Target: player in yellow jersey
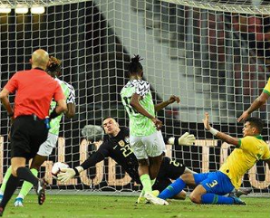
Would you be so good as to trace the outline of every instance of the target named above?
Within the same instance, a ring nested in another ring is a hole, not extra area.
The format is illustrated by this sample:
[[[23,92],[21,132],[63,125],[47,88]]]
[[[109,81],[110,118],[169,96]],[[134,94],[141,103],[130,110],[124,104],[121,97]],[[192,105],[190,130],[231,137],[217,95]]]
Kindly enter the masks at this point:
[[[258,118],[249,118],[245,121],[243,129],[243,138],[240,139],[234,138],[213,128],[209,124],[209,117],[208,113],[205,113],[204,124],[205,129],[218,138],[236,147],[218,171],[214,172],[187,175],[183,175],[164,190],[161,193],[158,197],[164,199],[172,197],[175,193],[179,193],[187,185],[196,187],[190,195],[191,201],[198,204],[246,204],[238,198],[231,196],[224,196],[232,191],[239,188],[241,184],[241,179],[246,172],[255,165],[257,161],[262,160],[266,161],[270,168],[270,155],[269,146],[262,139],[261,134],[263,127],[262,121]]]
[[[256,98],[248,109],[242,113],[242,115],[238,118],[238,122],[243,121],[247,118],[248,118],[251,113],[259,108],[266,103],[266,102],[270,96],[270,78],[269,78],[267,83],[264,88],[260,96]]]

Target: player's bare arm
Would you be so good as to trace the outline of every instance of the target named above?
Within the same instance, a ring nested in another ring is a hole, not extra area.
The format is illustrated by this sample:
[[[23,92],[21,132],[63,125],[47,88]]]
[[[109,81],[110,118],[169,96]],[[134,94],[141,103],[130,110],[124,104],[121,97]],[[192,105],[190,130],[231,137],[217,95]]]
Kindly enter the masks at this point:
[[[0,93],[0,97],[1,101],[2,102],[4,107],[7,111],[7,112],[10,117],[13,116],[13,112],[14,113],[10,103],[8,99],[9,92],[8,90],[4,88]]]
[[[251,113],[259,108],[266,103],[266,102],[269,97],[268,93],[262,92],[260,96],[255,100],[247,110],[243,112],[241,116],[239,117],[237,121],[239,122],[243,121],[249,117]]]
[[[161,110],[171,104],[175,102],[178,103],[180,103],[180,98],[178,96],[172,95],[171,95],[169,99],[166,101],[160,103],[156,105],[155,106],[155,111],[157,112]]]
[[[73,118],[75,115],[76,108],[75,104],[71,103],[68,103],[67,106],[67,112],[64,114],[69,118]]]
[[[239,139],[232,137],[215,129],[210,126],[209,119],[209,115],[206,111],[203,121],[205,129],[212,133],[213,135],[222,140],[228,143],[229,144],[231,144],[237,146],[239,145]]]
[[[131,98],[130,105],[138,112],[152,120],[157,128],[157,129],[161,129],[162,125],[162,122],[158,119],[154,117],[150,114],[143,108],[139,102],[139,101],[141,97],[141,96],[135,93],[136,94],[133,94]]]

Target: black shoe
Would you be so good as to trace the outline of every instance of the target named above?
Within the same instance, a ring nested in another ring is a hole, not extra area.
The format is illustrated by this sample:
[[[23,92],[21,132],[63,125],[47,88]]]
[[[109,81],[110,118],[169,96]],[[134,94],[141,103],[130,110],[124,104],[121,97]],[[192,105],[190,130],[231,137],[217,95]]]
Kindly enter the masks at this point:
[[[246,205],[246,203],[239,198],[238,198],[234,196],[230,196],[232,199],[233,197],[234,203],[234,204],[241,205]]]
[[[4,208],[0,207],[0,217],[2,217],[3,216]]]
[[[252,191],[252,189],[250,188],[240,188],[239,190],[235,190],[235,196],[239,198],[241,195],[247,195],[251,193]]]
[[[45,196],[45,191],[46,187],[48,184],[46,180],[44,179],[40,179],[36,188],[36,192],[38,196],[38,204],[41,205],[45,202],[46,197]]]

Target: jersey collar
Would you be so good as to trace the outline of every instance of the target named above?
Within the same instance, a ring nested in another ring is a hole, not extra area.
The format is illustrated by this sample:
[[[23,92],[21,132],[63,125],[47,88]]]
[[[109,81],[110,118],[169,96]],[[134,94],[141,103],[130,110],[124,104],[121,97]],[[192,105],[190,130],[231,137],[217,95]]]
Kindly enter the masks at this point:
[[[262,140],[262,138],[261,134],[253,136],[258,139]]]

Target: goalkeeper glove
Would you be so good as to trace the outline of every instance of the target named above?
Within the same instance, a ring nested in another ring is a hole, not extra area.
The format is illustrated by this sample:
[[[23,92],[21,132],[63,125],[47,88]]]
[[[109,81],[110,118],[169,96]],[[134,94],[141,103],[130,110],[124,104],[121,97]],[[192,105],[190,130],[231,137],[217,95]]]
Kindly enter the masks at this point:
[[[61,169],[61,171],[57,176],[58,180],[62,182],[65,182],[74,177],[78,175],[79,175],[80,171],[84,170],[83,169],[83,168],[79,166],[80,167],[72,168],[74,169],[70,168]]]
[[[181,136],[178,140],[178,144],[181,145],[189,145],[187,146],[193,145],[193,142],[194,144],[196,139],[194,135],[187,132],[185,132],[184,135]]]
[[[178,144],[181,145],[186,145],[188,146],[193,145],[193,142],[194,144],[196,139],[194,135],[187,132],[185,133],[179,138],[178,139]],[[174,137],[170,137],[172,138],[169,138],[168,143],[172,145],[175,144],[176,144],[175,138]]]

